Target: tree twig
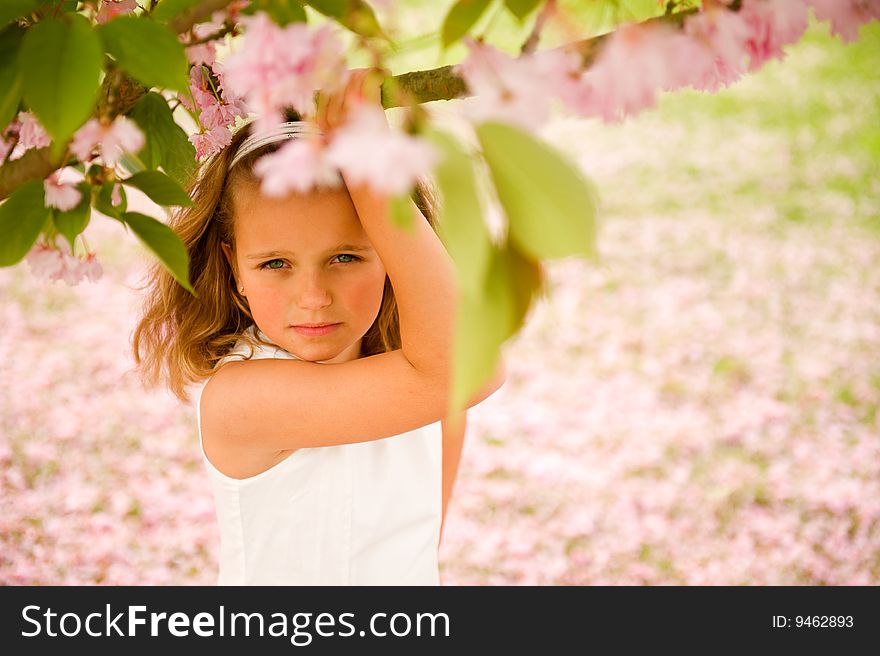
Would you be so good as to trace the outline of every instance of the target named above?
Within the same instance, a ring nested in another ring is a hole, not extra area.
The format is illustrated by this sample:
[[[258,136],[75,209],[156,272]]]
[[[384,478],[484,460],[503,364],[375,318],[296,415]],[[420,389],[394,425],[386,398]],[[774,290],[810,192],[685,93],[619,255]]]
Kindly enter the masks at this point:
[[[521,54],[530,54],[537,48],[541,32],[547,19],[556,12],[556,0],[546,0],[546,2],[538,14],[532,30],[528,38],[523,44],[521,48]]]

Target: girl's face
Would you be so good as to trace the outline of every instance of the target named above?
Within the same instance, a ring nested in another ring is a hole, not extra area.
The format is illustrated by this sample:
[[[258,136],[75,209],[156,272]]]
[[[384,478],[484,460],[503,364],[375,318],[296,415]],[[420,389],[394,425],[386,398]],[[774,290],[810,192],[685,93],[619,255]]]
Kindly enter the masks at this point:
[[[315,190],[307,194],[291,194],[280,199],[261,195],[258,186],[241,185],[234,197],[234,228],[235,252],[225,243],[223,248],[247,300],[256,325],[275,343],[303,360],[336,363],[358,359],[362,338],[377,317],[382,301],[386,271],[362,226],[346,189]],[[292,326],[315,323],[340,323],[325,335],[307,335]]]

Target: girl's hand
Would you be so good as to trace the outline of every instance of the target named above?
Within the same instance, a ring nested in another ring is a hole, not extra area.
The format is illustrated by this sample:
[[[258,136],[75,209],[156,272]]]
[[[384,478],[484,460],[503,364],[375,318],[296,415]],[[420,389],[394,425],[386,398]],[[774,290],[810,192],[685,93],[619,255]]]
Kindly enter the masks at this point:
[[[344,85],[329,91],[318,91],[316,122],[326,137],[336,128],[346,122],[350,111],[365,102],[372,103],[381,109],[381,85],[384,79],[391,74],[390,70],[376,67],[351,69]]]

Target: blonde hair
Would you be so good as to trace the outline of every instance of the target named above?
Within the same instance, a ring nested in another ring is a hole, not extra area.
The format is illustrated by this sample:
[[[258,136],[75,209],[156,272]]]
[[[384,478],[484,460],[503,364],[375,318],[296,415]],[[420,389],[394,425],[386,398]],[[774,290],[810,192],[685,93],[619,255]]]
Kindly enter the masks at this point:
[[[216,363],[241,339],[252,348],[264,341],[243,331],[254,323],[246,298],[238,292],[233,271],[221,248],[223,242],[234,246],[233,195],[238,186],[259,183],[252,167],[258,158],[281,147],[285,142],[276,142],[249,152],[227,175],[227,169],[239,146],[250,133],[250,124],[241,128],[234,134],[230,145],[204,161],[186,187],[193,203],[172,213],[168,224],[182,240],[190,260],[190,284],[198,295],[198,299],[183,288],[157,260],[147,269],[145,284],[137,289],[144,291],[140,317],[131,337],[131,346],[142,384],[152,388],[162,382],[183,402],[190,403],[186,387],[210,376]],[[363,337],[359,358],[401,348],[397,307],[393,289],[386,274],[382,301],[376,320]],[[436,194],[427,180],[418,180],[411,198],[436,232]],[[301,120],[294,112],[288,112],[288,120]]]

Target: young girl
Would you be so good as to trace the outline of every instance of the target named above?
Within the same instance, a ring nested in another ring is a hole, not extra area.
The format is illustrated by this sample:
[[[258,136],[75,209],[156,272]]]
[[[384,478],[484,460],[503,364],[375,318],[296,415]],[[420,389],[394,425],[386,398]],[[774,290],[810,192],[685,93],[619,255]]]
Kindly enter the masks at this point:
[[[324,96],[314,123],[294,121],[262,134],[250,135],[250,125],[239,130],[228,147],[204,163],[190,189],[194,204],[177,212],[170,223],[189,251],[191,284],[200,297],[191,296],[159,264],[153,265],[143,315],[131,338],[135,359],[150,385],[163,376],[178,398],[188,403],[187,384],[201,382],[196,405],[200,445],[214,494],[220,530],[219,584],[261,585],[436,585],[440,583],[437,556],[445,510],[460,453],[465,417],[447,418],[456,296],[453,264],[436,233],[429,192],[421,182],[414,193],[415,228],[410,233],[389,222],[387,198],[364,186],[347,184],[279,198],[263,196],[252,168],[259,157],[280,148],[286,140],[316,133],[330,135],[357,102],[379,102],[379,81],[374,69],[355,69],[343,89]],[[493,393],[505,381],[503,362],[495,376],[468,404],[469,408]]]

